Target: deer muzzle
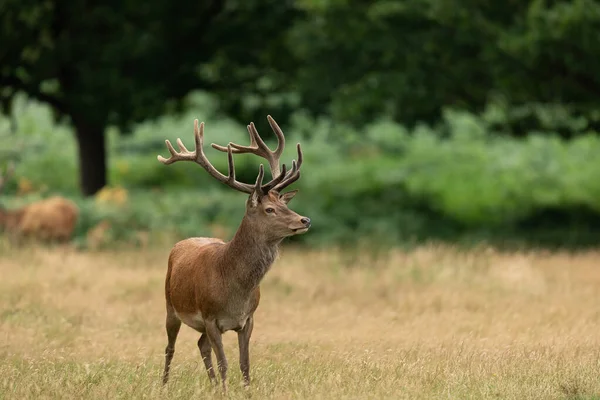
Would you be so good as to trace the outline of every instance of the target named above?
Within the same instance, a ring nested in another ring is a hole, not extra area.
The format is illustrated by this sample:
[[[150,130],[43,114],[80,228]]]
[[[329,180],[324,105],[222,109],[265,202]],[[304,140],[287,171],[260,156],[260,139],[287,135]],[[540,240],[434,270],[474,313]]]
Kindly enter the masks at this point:
[[[299,234],[307,232],[311,225],[311,221],[310,218],[306,217],[301,217],[299,222],[303,225],[301,226],[296,228],[292,228],[292,230],[295,234]]]

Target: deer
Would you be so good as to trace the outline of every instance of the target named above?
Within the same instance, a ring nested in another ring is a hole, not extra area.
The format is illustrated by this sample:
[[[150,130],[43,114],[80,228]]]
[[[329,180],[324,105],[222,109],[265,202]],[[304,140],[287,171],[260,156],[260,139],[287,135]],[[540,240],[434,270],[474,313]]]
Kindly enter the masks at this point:
[[[198,124],[198,119],[194,120],[195,151],[189,151],[178,137],[177,142],[180,151],[175,150],[169,140],[164,141],[171,157],[167,159],[159,155],[157,160],[166,165],[182,161],[190,161],[198,164],[218,181],[237,191],[247,194],[244,216],[232,238],[227,242],[219,238],[207,237],[193,237],[177,242],[170,251],[165,282],[167,345],[165,349],[165,362],[163,374],[163,386],[168,382],[171,363],[174,355],[177,337],[182,323],[201,334],[197,344],[211,383],[218,384],[212,361],[212,352],[215,353],[223,391],[227,393],[227,377],[228,365],[222,341],[222,335],[229,330],[237,333],[239,352],[239,365],[243,378],[243,384],[246,389],[250,386],[249,344],[254,325],[254,314],[260,302],[260,284],[276,259],[280,243],[287,237],[306,233],[312,224],[310,218],[300,215],[288,208],[288,204],[299,191],[294,190],[283,193],[284,189],[299,179],[303,156],[300,144],[296,145],[298,156],[288,172],[285,163],[280,167],[280,158],[285,148],[285,138],[281,129],[269,114],[267,119],[278,140],[277,148],[273,151],[266,145],[252,121],[247,127],[250,138],[250,146],[244,146],[230,142],[226,147],[212,143],[214,149],[228,154],[228,175],[221,174],[210,162],[203,151],[204,123]],[[253,154],[268,161],[272,179],[263,184],[264,172],[263,164],[259,165],[257,178],[254,184],[239,182],[235,175],[234,154]]]
[[[4,230],[14,239],[19,239],[27,237],[48,241],[65,242],[71,239],[78,220],[79,213],[79,209],[76,204],[69,200],[60,196],[54,196],[31,203],[16,209],[6,209],[0,205],[0,231]],[[14,172],[14,164],[10,163],[5,174],[0,176],[0,194],[6,183]]]

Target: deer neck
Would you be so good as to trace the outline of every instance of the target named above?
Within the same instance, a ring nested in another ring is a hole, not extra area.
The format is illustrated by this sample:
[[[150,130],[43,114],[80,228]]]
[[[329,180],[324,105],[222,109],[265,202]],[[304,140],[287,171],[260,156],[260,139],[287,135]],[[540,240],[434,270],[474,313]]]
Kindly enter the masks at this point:
[[[239,285],[250,291],[257,287],[277,257],[279,244],[283,239],[274,240],[270,240],[259,234],[255,231],[251,224],[245,216],[231,241],[227,243],[226,260],[226,270],[231,280],[235,281]]]

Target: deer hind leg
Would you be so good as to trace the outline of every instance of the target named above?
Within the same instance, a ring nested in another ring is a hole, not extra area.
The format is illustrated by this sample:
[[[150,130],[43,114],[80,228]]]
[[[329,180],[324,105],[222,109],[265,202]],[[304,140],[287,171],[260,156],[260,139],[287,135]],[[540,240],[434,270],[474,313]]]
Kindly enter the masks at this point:
[[[212,353],[211,346],[207,333],[203,333],[198,341],[198,346],[208,374],[209,378],[212,383],[216,383],[216,376],[213,368],[212,361]]]
[[[212,348],[215,353],[217,360],[218,367],[220,374],[224,393],[227,394],[226,374],[227,376],[228,363],[225,354],[222,341],[222,335],[218,327],[215,319],[212,320],[205,320],[205,325],[206,333],[209,339]]]
[[[253,328],[253,317],[249,317],[243,329],[238,332],[239,356],[240,369],[242,373],[244,380],[244,386],[248,387],[250,383],[250,378],[249,343]]]
[[[165,364],[163,376],[163,385],[167,383],[169,377],[170,367],[171,362],[174,354],[176,340],[181,326],[181,322],[172,309],[173,308],[168,308],[167,312],[166,321],[166,330],[168,338],[168,342],[167,346],[165,350]]]

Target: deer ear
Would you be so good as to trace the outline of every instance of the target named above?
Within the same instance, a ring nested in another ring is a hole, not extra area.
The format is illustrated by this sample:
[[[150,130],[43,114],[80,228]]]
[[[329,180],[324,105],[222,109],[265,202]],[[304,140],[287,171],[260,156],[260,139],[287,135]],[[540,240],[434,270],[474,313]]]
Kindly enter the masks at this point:
[[[280,200],[287,204],[291,201],[294,196],[298,193],[298,189],[296,189],[280,195]]]
[[[257,207],[260,200],[260,193],[256,190],[254,190],[251,194],[249,198],[249,204],[251,208]]]

